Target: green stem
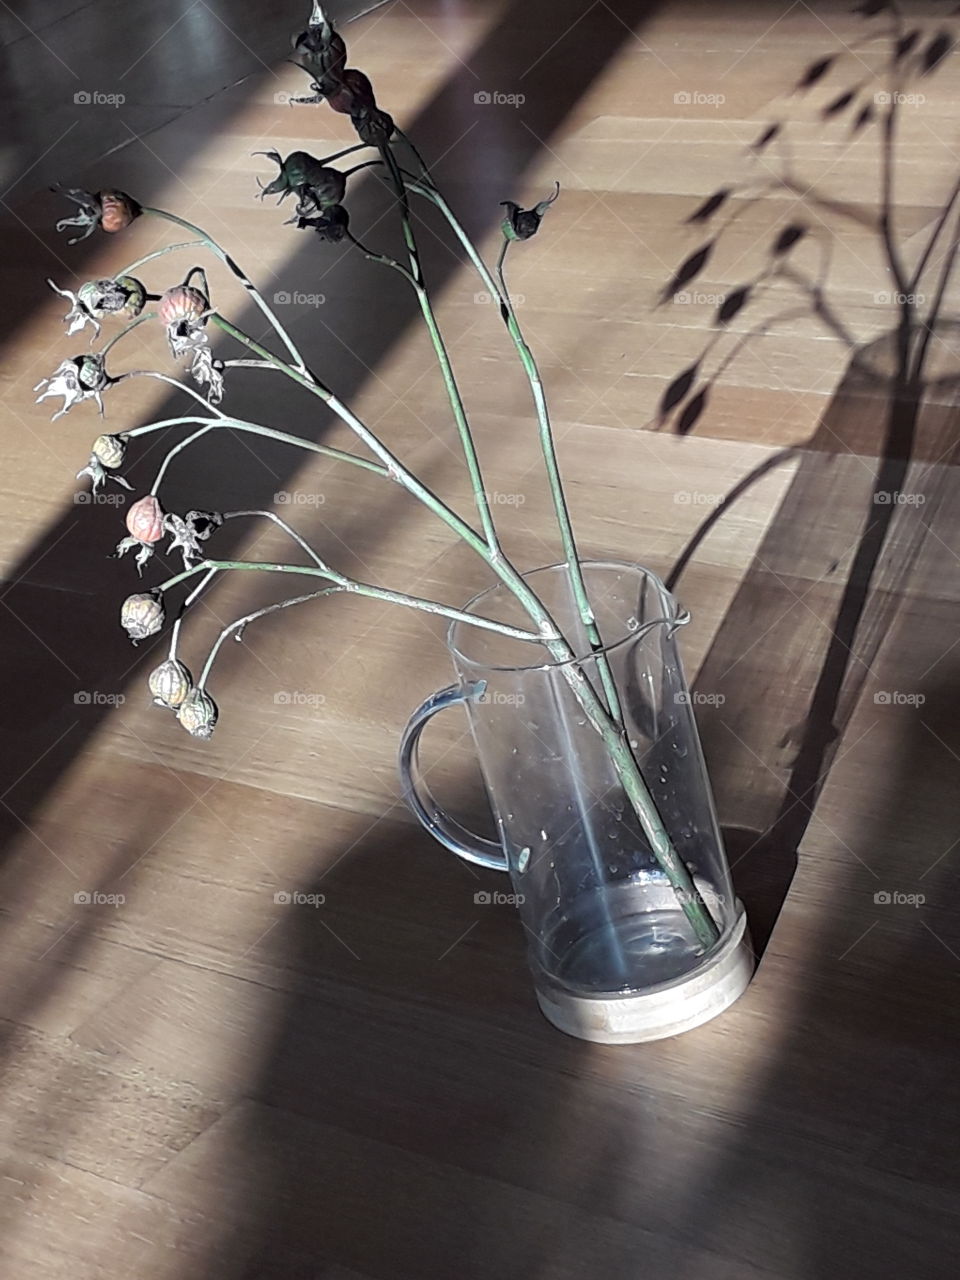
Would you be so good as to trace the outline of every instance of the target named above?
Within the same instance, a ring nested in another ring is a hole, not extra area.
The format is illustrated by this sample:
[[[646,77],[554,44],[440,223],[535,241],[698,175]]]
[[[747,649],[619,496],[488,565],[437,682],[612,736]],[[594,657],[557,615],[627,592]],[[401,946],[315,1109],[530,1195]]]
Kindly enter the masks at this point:
[[[390,172],[393,187],[399,203],[402,227],[412,271],[411,281],[437,358],[461,443],[484,536],[488,546],[494,552],[499,551],[499,544],[477,454],[462,398],[424,281],[419,251],[412,225],[405,183],[390,145],[386,143],[379,148],[381,156]]]
[[[305,368],[304,359],[271,309],[253,284],[229,254],[207,233],[195,225],[169,212],[151,207],[144,207],[142,213],[152,214],[173,223],[198,236],[203,244],[220,259],[241,282],[283,342],[299,369]]]
[[[204,424],[201,431],[193,433],[173,447],[167,455],[151,490],[155,494],[170,459],[194,440],[213,428],[229,428],[285,443],[346,463],[385,478],[392,479],[387,469],[379,464],[342,450],[313,443],[296,436],[257,424],[221,415],[213,420],[196,416],[187,416],[144,425],[122,434],[128,439],[173,425]]]
[[[523,336],[504,277],[504,264],[511,241],[504,238],[496,267],[504,321],[516,347],[530,386],[537,417],[540,444],[573,594],[587,638],[596,657],[597,668],[607,705],[613,719],[623,727],[624,720],[616,685],[587,593],[561,476],[547,403],[537,363]]]
[[[174,252],[189,248],[199,248],[206,247],[207,242],[203,240],[193,240],[188,242],[183,242],[166,246],[141,257],[119,271],[115,277],[115,279],[122,275],[130,275],[140,267],[153,260]]]
[[[626,794],[639,818],[655,857],[671,883],[680,904],[699,940],[707,948],[720,937],[717,928],[688,870],[676,851],[630,747],[622,722],[622,711],[605,652],[594,654],[607,698],[610,711],[601,703],[580,665],[566,662],[561,669],[593,726],[602,737]],[[519,329],[505,285],[495,280],[461,224],[442,196],[432,185],[420,155],[427,184],[411,183],[411,189],[432,201],[447,220],[491,295],[499,298],[507,325],[530,379],[541,428],[541,441],[546,443],[545,460],[554,457],[551,432],[537,367]],[[562,487],[551,486],[562,533],[565,523]],[[566,556],[573,582],[579,574],[579,560],[575,549]],[[596,626],[587,600],[585,613],[581,610],[585,626]]]
[[[345,592],[405,606],[504,635],[508,638],[542,644],[545,639],[537,633],[512,627],[494,620],[459,610],[428,599],[417,597],[349,579],[321,562],[316,567],[268,562],[255,562],[206,559],[174,576],[158,586],[158,591],[165,591],[200,572],[233,570],[286,573],[319,577],[334,584]],[[266,514],[262,512],[236,512],[232,516]]]
[[[415,477],[365,425],[308,370],[295,370],[217,313],[212,313],[209,320],[323,401],[340,417],[386,466],[391,476],[439,517],[479,555],[513,593],[538,625],[541,637],[584,710],[589,721],[601,735],[624,789],[640,820],[656,858],[675,891],[680,904],[700,942],[706,947],[716,942],[719,932],[685,865],[674,850],[665,827],[620,726],[612,718],[596,694],[572,651],[541,601],[499,549],[493,551],[482,537]]]

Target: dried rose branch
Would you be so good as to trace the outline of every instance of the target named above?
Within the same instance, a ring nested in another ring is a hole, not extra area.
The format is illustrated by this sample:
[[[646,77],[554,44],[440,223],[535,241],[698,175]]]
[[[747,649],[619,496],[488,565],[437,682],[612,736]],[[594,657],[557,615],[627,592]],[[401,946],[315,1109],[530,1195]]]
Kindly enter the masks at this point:
[[[341,592],[369,596],[544,646],[602,740],[652,849],[704,949],[718,940],[718,930],[687,869],[674,849],[628,742],[604,653],[597,654],[602,690],[595,690],[577,654],[526,580],[504,554],[493,519],[467,414],[427,288],[408,199],[408,189],[431,199],[445,215],[501,303],[504,319],[529,379],[541,430],[541,440],[573,591],[596,648],[600,648],[564,498],[544,394],[537,367],[519,329],[499,265],[498,284],[442,200],[421,160],[421,176],[412,180],[393,152],[397,133],[392,117],[378,107],[371,83],[362,72],[346,66],[346,46],[315,2],[308,27],[293,40],[299,64],[311,76],[311,98],[350,116],[361,141],[321,160],[299,150],[283,158],[275,151],[264,152],[278,168],[259,196],[297,197],[291,223],[329,243],[347,242],[402,274],[413,288],[438,362],[469,475],[480,526],[476,529],[438,496],[312,371],[266,302],[229,254],[208,233],[172,213],[144,206],[121,191],[65,192],[79,210],[57,226],[116,233],[141,216],[160,217],[188,231],[195,239],[148,254],[109,281],[95,281],[69,293],[68,332],[91,325],[97,338],[103,320],[120,314],[130,325],[102,349],[69,359],[37,387],[40,400],[59,394],[64,400],[57,418],[81,401],[93,399],[103,414],[103,393],[122,380],[143,376],[159,379],[190,395],[203,410],[96,439],[87,472],[97,486],[122,464],[128,442],[142,434],[185,424],[197,428],[167,451],[149,493],[130,506],[118,555],[134,550],[140,571],[164,538],[183,555],[184,569],[153,589],[129,596],[121,610],[121,622],[134,642],[157,635],[166,621],[165,594],[183,582],[202,576],[181,607],[172,631],[169,656],[149,677],[155,699],[174,710],[182,726],[197,737],[209,737],[219,714],[205,684],[223,640],[269,612]],[[192,443],[215,429],[257,434],[366,469],[407,491],[476,552],[523,606],[533,625],[525,631],[433,601],[354,580],[331,567],[296,531],[271,512],[166,512],[159,497],[170,462]],[[225,393],[225,372],[239,368],[276,370],[326,406],[351,430],[372,460],[224,414],[217,406]],[[214,643],[196,685],[176,652],[184,613],[221,572],[290,573],[324,580],[324,588],[269,605],[229,624]],[[153,295],[131,272],[176,250],[188,248],[208,250],[242,282],[287,352],[279,356],[229,320],[213,305],[204,269],[195,266],[178,282]],[[409,266],[361,245],[349,230],[349,214],[343,203],[349,176],[368,168],[386,175],[397,205]],[[285,531],[313,563],[306,565],[213,558],[204,547],[227,519],[265,517]],[[133,326],[155,318],[165,326],[173,359],[186,359],[198,390],[167,374],[147,369],[109,374],[105,356]],[[533,236],[552,197],[527,210],[509,201],[503,227],[506,244]],[[213,355],[210,331],[219,331],[250,351],[249,357],[222,359]],[[341,172],[332,162],[368,146],[378,157]],[[148,301],[156,302],[156,313],[144,311]]]

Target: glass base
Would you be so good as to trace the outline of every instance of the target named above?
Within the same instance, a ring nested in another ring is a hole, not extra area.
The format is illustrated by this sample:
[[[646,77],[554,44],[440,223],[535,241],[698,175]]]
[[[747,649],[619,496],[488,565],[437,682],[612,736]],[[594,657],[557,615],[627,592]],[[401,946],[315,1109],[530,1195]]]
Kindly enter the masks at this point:
[[[575,1037],[598,1043],[637,1043],[670,1037],[699,1026],[722,1013],[740,997],[752,978],[755,964],[744,908],[738,900],[736,921],[724,943],[703,964],[680,977],[655,983],[639,991],[588,992],[564,985],[564,980],[551,979],[541,974],[536,981],[536,995],[542,1012],[555,1027]],[[597,940],[585,937],[579,964],[574,953],[572,961],[581,972],[584,958],[589,961]],[[674,949],[668,946],[663,954],[677,961]],[[648,946],[649,936],[636,941]],[[659,927],[652,920],[649,927]]]

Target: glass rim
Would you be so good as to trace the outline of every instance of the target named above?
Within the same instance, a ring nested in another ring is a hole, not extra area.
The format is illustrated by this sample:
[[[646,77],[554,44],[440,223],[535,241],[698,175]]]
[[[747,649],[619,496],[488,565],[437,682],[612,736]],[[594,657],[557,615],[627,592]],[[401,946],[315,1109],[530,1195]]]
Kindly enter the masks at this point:
[[[458,663],[489,671],[510,672],[545,671],[560,670],[567,666],[581,665],[602,654],[608,655],[627,643],[640,639],[652,628],[666,624],[677,627],[689,622],[689,613],[681,607],[672,593],[657,574],[638,563],[613,560],[586,560],[580,562],[581,569],[612,569],[641,575],[653,584],[656,590],[671,603],[674,609],[673,615],[652,619],[601,648],[570,659],[501,664],[480,661],[465,654],[455,641],[456,630],[461,626],[472,632],[471,624],[462,619],[454,619],[447,628],[447,645],[451,654]],[[478,602],[498,591],[513,595],[505,583],[497,582],[476,593],[462,608],[462,612],[471,613]],[[525,582],[539,574],[544,574],[568,569],[568,562],[564,560],[530,570],[519,574]],[[539,642],[518,640],[517,644],[535,644]]]

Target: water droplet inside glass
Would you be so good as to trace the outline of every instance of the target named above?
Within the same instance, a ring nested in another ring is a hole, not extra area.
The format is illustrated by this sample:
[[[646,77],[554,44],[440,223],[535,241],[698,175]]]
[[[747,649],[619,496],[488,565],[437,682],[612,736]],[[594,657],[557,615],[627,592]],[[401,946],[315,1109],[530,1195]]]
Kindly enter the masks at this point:
[[[517,866],[519,872],[523,874],[529,862],[531,852],[529,847],[524,847],[521,851],[518,857]]]

